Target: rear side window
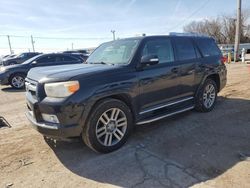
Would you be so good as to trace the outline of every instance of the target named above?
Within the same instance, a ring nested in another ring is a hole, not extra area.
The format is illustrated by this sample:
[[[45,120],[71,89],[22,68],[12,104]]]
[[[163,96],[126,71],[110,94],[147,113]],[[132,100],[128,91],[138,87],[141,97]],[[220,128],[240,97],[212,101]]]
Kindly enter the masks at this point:
[[[67,62],[76,61],[76,59],[72,57],[68,56],[62,56],[61,59],[62,57],[62,61]]]
[[[146,43],[143,49],[142,56],[153,55],[157,55],[159,59],[159,63],[168,63],[174,61],[174,57],[173,50],[170,39],[153,39],[155,40],[151,40]]]
[[[201,39],[196,39],[196,42],[204,57],[212,56],[217,55],[221,54],[220,53],[220,51],[218,47],[213,39],[207,39],[199,38]]]
[[[176,51],[178,59],[179,60],[187,60],[194,59],[196,58],[196,54],[195,49],[192,42],[189,38],[185,38],[179,37],[181,38],[175,38],[175,43]]]

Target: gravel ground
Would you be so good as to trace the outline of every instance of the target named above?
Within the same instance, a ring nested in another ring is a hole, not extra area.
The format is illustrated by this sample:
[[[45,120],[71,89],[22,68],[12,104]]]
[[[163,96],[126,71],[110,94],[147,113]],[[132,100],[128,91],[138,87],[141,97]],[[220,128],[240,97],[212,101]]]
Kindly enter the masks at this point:
[[[25,107],[25,97],[23,91],[16,91],[8,87],[0,87],[0,115],[5,116],[13,128],[0,128],[0,187],[111,187],[115,186],[122,187],[225,187],[250,187],[250,162],[246,160],[241,160],[239,153],[250,153],[250,65],[244,64],[232,64],[227,66],[228,70],[228,81],[227,85],[220,94],[215,109],[209,113],[200,113],[192,111],[154,123],[138,127],[125,146],[118,151],[108,154],[97,154],[88,149],[79,139],[72,142],[52,142],[46,143],[41,135],[31,128],[24,115]]]

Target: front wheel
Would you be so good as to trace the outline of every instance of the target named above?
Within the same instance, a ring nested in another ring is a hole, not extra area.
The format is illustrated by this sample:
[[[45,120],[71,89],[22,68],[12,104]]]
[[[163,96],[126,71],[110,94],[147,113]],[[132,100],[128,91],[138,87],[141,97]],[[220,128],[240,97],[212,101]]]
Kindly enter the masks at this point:
[[[204,83],[202,87],[198,92],[196,97],[196,101],[195,108],[197,111],[204,112],[208,112],[212,110],[213,109],[216,102],[218,89],[217,90],[217,86],[214,80],[210,79],[207,79]]]
[[[132,116],[131,112],[129,108],[126,104],[119,100],[113,99],[106,99],[98,103],[94,108],[89,118],[87,123],[84,128],[82,136],[85,144],[95,151],[105,153],[111,152],[118,149],[126,142],[132,127]]]
[[[25,75],[20,73],[19,73],[12,75],[10,79],[10,83],[13,88],[18,89],[23,89],[25,85]]]

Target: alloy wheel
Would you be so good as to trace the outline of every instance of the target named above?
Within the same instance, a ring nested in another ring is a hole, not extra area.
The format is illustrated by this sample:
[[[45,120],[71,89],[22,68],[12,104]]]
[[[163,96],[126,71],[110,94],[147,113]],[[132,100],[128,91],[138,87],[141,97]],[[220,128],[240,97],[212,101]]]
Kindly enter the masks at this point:
[[[24,85],[24,78],[21,76],[14,76],[11,81],[12,85],[16,88],[22,88]]]
[[[104,146],[113,146],[120,142],[124,136],[128,125],[127,118],[125,114],[121,109],[117,108],[111,108],[103,113],[98,120],[96,126],[96,135],[98,142]]]
[[[203,103],[206,108],[209,108],[214,104],[216,96],[216,92],[215,88],[213,84],[209,84],[205,87],[203,95]]]

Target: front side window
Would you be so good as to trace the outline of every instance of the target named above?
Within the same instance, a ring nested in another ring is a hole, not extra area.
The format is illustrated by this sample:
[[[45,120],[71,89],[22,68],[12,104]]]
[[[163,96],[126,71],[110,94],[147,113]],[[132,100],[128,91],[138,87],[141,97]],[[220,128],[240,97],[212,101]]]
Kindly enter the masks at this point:
[[[156,55],[158,57],[159,61],[159,63],[166,63],[173,62],[174,60],[174,55],[173,50],[170,39],[153,39],[155,40],[148,41],[145,45],[142,52],[142,56],[152,55]]]
[[[42,57],[36,61],[38,62],[36,63],[52,63],[56,61],[56,60],[55,56],[44,56],[46,57]]]
[[[137,39],[127,39],[123,40],[119,40],[106,43],[103,44],[94,51],[89,57],[87,63],[98,63],[117,64],[128,64],[130,59],[131,59],[136,49],[139,42],[139,40]]]
[[[29,64],[37,60],[37,58],[38,60],[41,55],[42,57],[41,53],[40,55],[35,56],[29,59],[22,63],[23,64]]]
[[[177,56],[180,61],[185,60],[189,60],[197,58],[196,57],[196,53],[192,42],[189,38],[185,38],[181,37],[179,38],[175,38],[175,43]]]

